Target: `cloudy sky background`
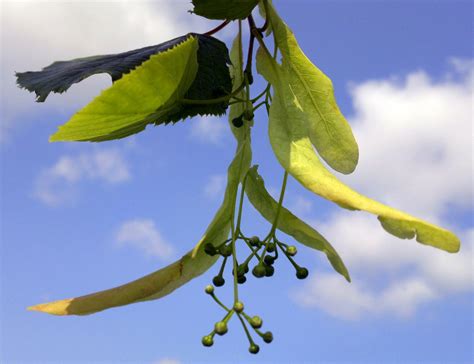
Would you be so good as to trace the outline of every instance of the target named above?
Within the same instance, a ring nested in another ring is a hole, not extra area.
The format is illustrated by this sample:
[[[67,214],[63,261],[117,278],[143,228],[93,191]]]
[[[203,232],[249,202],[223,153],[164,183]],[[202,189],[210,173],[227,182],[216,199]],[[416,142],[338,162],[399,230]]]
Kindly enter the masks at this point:
[[[100,144],[78,143],[47,143],[48,136],[74,112],[111,83],[107,76],[96,76],[74,86],[64,95],[51,95],[45,104],[35,104],[33,95],[16,88],[13,71],[37,70],[57,60],[123,51],[158,43],[191,31],[203,32],[216,24],[188,14],[188,1],[160,1],[151,2],[129,1],[2,1],[1,6],[1,260],[1,333],[0,358],[2,362],[135,362],[168,364],[216,362],[470,362],[472,358],[474,226],[472,216],[472,138],[474,60],[469,40],[472,36],[472,3],[468,1],[273,1],[294,31],[307,54],[333,79],[338,99],[353,128],[362,153],[356,173],[340,178],[363,193],[456,231],[463,243],[460,254],[452,255],[386,234],[372,215],[342,210],[320,199],[291,181],[285,204],[324,234],[341,254],[354,280],[350,285],[333,272],[322,255],[301,247],[297,258],[311,271],[307,281],[294,280],[294,272],[282,260],[272,280],[252,280],[242,287],[242,297],[251,313],[263,316],[265,328],[274,331],[274,345],[261,344],[261,353],[256,357],[248,355],[244,335],[236,321],[225,338],[218,338],[213,349],[201,348],[200,340],[223,315],[201,290],[214,276],[216,268],[160,301],[133,305],[86,317],[55,317],[25,311],[26,305],[84,294],[133,280],[177,259],[198,241],[221,201],[227,166],[236,147],[223,118],[197,118],[169,127],[148,128],[145,132],[125,140]],[[278,192],[282,174],[267,140],[265,115],[258,114],[254,129],[254,158],[270,189]],[[269,227],[247,206],[244,230],[262,236]],[[234,26],[218,34],[229,44]],[[231,299],[229,288],[218,291],[224,299]]]

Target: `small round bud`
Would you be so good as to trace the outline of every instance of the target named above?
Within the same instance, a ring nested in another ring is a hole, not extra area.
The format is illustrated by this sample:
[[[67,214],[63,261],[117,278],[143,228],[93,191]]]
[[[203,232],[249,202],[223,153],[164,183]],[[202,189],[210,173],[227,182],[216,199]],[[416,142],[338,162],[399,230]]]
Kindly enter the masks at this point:
[[[232,118],[232,123],[234,127],[239,128],[243,126],[243,117],[242,115],[237,117],[233,119]]]
[[[204,250],[207,255],[213,256],[217,254],[216,248],[211,244],[209,243],[205,245]]]
[[[273,266],[269,265],[265,265],[265,275],[266,277],[270,277],[273,276],[275,270]]]
[[[260,241],[259,237],[255,236],[254,236],[249,239],[249,241],[250,245],[254,247],[259,246],[260,242]]]
[[[251,346],[249,348],[249,352],[253,354],[257,354],[258,353],[260,348],[259,347],[259,346],[255,344],[251,344]]]
[[[286,250],[287,254],[291,256],[295,256],[297,253],[297,248],[294,246],[288,246]]]
[[[215,323],[215,331],[217,334],[222,336],[228,332],[228,328],[226,322],[222,321]]]
[[[225,245],[219,248],[219,251],[222,256],[227,257],[231,255],[232,253],[232,247],[229,243],[228,245]]]
[[[273,334],[270,332],[265,332],[262,336],[263,339],[265,343],[271,343],[273,340]]]
[[[268,243],[267,246],[267,251],[270,252],[270,253],[275,251],[275,244],[273,243]]]
[[[224,285],[225,281],[223,277],[221,276],[215,276],[213,279],[213,283],[216,287],[220,287]]]
[[[238,284],[244,284],[246,282],[247,278],[243,275],[242,276],[238,276],[237,279]]]
[[[209,347],[213,345],[214,341],[213,342],[213,337],[211,335],[207,335],[202,338],[202,344],[207,347]]]
[[[298,270],[297,268],[296,277],[299,279],[303,279],[307,278],[309,273],[307,269],[305,268],[299,268]]]
[[[205,288],[205,292],[208,294],[213,294],[214,290],[214,287],[211,285],[207,285]]]
[[[268,255],[266,255],[264,259],[265,264],[270,265],[272,265],[275,261],[275,257]]]
[[[249,321],[250,325],[254,328],[257,329],[261,328],[263,324],[263,320],[258,316],[253,316]]]
[[[264,265],[262,264],[258,264],[253,268],[252,273],[255,277],[260,278],[265,276],[266,270]]]
[[[244,308],[244,304],[242,302],[238,301],[234,304],[233,308],[236,313],[240,313],[243,312]]]

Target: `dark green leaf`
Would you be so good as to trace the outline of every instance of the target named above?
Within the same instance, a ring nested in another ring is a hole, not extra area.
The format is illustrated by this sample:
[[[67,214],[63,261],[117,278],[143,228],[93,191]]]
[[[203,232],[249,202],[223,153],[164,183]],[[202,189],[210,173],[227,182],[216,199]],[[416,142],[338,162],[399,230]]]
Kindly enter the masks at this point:
[[[118,54],[88,57],[65,61],[55,62],[41,71],[33,72],[16,73],[18,86],[36,93],[38,102],[43,102],[51,92],[63,93],[72,85],[79,82],[92,75],[103,73],[107,73],[111,75],[113,81],[120,79],[123,75],[128,73],[146,61],[152,56],[168,50],[183,42],[191,36],[197,37],[198,43],[197,59],[199,67],[195,79],[183,98],[203,100],[218,98],[231,92],[231,82],[228,69],[229,59],[228,50],[225,44],[213,37],[191,33],[157,45],[151,46]],[[157,123],[172,122],[199,114],[221,115],[226,112],[227,102],[222,103],[205,105],[176,105],[171,113],[161,118]]]
[[[194,6],[193,13],[209,19],[234,20],[239,19],[243,19],[250,15],[255,6],[258,4],[259,0],[193,0],[192,2]]]

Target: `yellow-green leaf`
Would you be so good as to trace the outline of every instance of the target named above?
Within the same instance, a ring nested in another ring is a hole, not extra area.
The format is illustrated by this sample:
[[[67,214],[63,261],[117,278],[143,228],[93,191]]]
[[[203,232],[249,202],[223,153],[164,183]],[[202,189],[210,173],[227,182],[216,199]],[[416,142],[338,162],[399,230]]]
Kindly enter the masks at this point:
[[[190,36],[187,40],[168,50],[154,55],[135,69],[121,78],[73,116],[68,122],[61,126],[55,134],[51,136],[50,141],[101,141],[120,138],[136,133],[144,129],[147,124],[157,121],[161,117],[172,111],[178,100],[182,98],[194,81],[198,67],[197,57],[198,41],[196,37]]]
[[[350,126],[337,105],[331,80],[307,58],[299,46],[295,37],[291,30],[278,15],[271,3],[268,3],[268,14],[277,44],[282,55],[282,65],[287,71],[291,87],[301,106],[307,115],[306,122],[310,139],[321,157],[335,170],[345,174],[353,172],[357,165],[359,156],[358,147]]]
[[[301,243],[311,248],[321,251],[325,253],[333,268],[350,282],[350,277],[348,271],[338,253],[324,237],[314,229],[282,206],[280,212],[277,228],[283,232],[291,236]],[[248,172],[245,191],[251,203],[263,217],[272,224],[276,215],[278,204],[268,192],[265,187],[263,179],[258,173],[257,166],[253,166]]]
[[[52,302],[35,305],[28,308],[30,310],[43,312],[55,315],[86,315],[112,308],[142,301],[160,298],[172,292],[192,279],[202,274],[214,264],[217,258],[205,255],[204,251],[200,251],[193,259],[191,255],[190,251],[180,259],[166,267],[141,278],[126,284],[113,288],[79,297],[60,300]],[[228,233],[222,230],[220,238],[225,239]]]
[[[418,242],[436,247],[451,252],[458,252],[460,245],[459,239],[451,232],[373,200],[356,192],[340,181],[326,169],[315,153],[307,134],[306,127],[307,114],[304,112],[292,90],[290,84],[288,69],[282,67],[275,62],[270,55],[260,48],[257,54],[257,70],[273,85],[274,95],[270,110],[269,123],[269,131],[270,141],[274,152],[281,165],[297,180],[309,190],[346,208],[357,210],[363,210],[377,215],[386,231],[400,238],[415,238]]]

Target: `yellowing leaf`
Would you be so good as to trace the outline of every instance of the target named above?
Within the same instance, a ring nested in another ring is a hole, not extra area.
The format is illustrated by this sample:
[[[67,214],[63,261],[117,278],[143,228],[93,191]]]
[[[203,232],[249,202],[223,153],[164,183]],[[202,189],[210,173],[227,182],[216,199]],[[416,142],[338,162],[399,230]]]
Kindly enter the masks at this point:
[[[306,127],[307,114],[303,110],[291,89],[288,69],[282,67],[275,62],[261,47],[257,54],[257,70],[273,85],[274,95],[270,110],[269,123],[269,134],[272,148],[280,163],[293,177],[309,190],[346,208],[366,211],[377,215],[386,231],[400,238],[415,238],[418,242],[436,247],[451,252],[458,252],[460,245],[459,239],[451,232],[395,209],[382,204],[358,193],[340,181],[326,169],[315,153],[307,134]]]
[[[195,78],[198,67],[197,58],[198,42],[195,36],[190,36],[187,40],[166,51],[153,55],[134,70],[120,78],[109,88],[105,90],[90,103],[78,112],[53,135],[49,141],[101,141],[122,138],[143,130],[147,124],[155,122],[165,115],[172,112],[178,100],[182,98],[188,90]]]
[[[109,308],[121,306],[141,301],[160,298],[172,292],[177,288],[203,273],[216,262],[216,258],[210,257],[202,251],[195,257],[191,259],[191,252],[188,253],[179,260],[166,267],[132,282],[110,289],[79,297],[60,300],[48,303],[39,304],[28,308],[30,310],[43,312],[55,315],[86,315],[98,312]],[[225,239],[223,231],[221,237]]]
[[[342,260],[336,251],[326,239],[314,229],[294,215],[288,210],[282,206],[280,212],[277,228],[287,234],[291,236],[301,243],[311,248],[321,251],[326,254],[328,259],[335,270],[342,275],[350,282],[350,276]],[[258,174],[256,165],[249,170],[247,177],[245,190],[250,202],[265,219],[272,224],[276,215],[278,204],[266,190],[262,177]]]
[[[353,172],[357,165],[359,156],[358,147],[350,126],[341,112],[335,100],[333,86],[331,80],[307,58],[299,46],[297,41],[291,30],[277,14],[272,4],[268,3],[268,14],[277,43],[282,55],[282,64],[288,73],[288,78],[293,92],[307,116],[306,123],[310,139],[321,157],[335,170],[345,174]]]

